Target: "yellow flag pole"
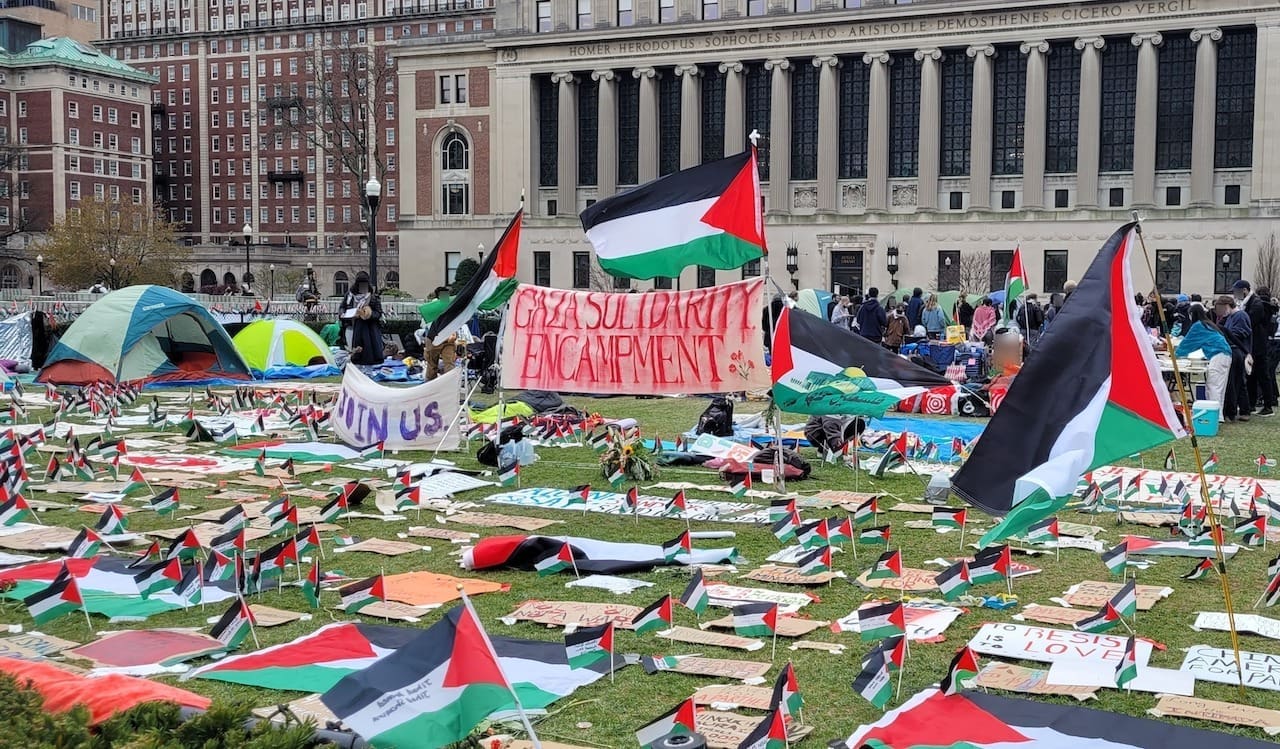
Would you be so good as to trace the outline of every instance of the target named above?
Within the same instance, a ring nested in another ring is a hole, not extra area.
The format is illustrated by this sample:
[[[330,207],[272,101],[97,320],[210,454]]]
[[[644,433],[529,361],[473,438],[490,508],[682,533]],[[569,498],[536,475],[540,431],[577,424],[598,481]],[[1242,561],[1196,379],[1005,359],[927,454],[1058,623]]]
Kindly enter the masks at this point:
[[[1196,468],[1200,481],[1199,487],[1201,498],[1205,504],[1213,543],[1221,587],[1228,620],[1231,642],[1237,669],[1241,697],[1245,697],[1245,689],[1239,635],[1236,624],[1233,599],[1222,546],[1222,527],[1210,497],[1200,446],[1191,421],[1191,404],[1179,367],[1169,331],[1169,327],[1162,304],[1158,302],[1155,306],[1161,323],[1165,347],[1170,359],[1173,377],[1186,422]],[[1142,228],[1142,221],[1137,211],[1133,211],[1134,227],[1155,292],[1159,298],[1159,289],[1150,255],[1147,249]]]

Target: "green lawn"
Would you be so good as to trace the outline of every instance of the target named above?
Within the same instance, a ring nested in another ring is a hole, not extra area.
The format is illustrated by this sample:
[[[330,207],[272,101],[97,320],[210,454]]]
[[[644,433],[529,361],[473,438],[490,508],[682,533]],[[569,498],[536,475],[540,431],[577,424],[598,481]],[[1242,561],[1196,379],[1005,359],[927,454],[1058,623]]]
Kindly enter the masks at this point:
[[[612,747],[634,747],[633,731],[712,680],[669,673],[648,676],[637,666],[621,671],[614,686],[605,679],[555,707],[538,731],[543,739]],[[778,665],[791,656],[807,703],[803,716],[816,730],[801,746],[814,748],[848,735],[858,725],[875,719],[879,714],[849,688],[867,648],[854,635],[818,630],[808,638],[847,643],[843,657],[809,650],[792,653],[779,646]],[[1172,586],[1176,593],[1137,620],[1138,633],[1168,646],[1152,655],[1152,666],[1177,668],[1182,659],[1181,649],[1196,643],[1230,647],[1226,632],[1193,632],[1189,627],[1197,610],[1223,610],[1216,577],[1189,583],[1178,578],[1193,566],[1193,559],[1165,559],[1138,575],[1141,583]],[[663,572],[640,576],[660,585],[624,598],[602,590],[563,588],[569,574],[540,579],[532,573],[499,571],[477,575],[511,584],[510,592],[482,595],[474,601],[487,626],[495,632],[524,637],[558,639],[560,632],[525,623],[508,627],[495,620],[527,599],[559,599],[629,603],[644,607],[667,589],[679,594],[684,578]],[[606,539],[656,543],[672,538],[684,527],[682,521],[629,518],[494,506],[491,511],[547,517],[565,522],[549,531]],[[574,404],[609,417],[635,417],[650,437],[656,433],[670,439],[693,424],[707,402],[701,399],[575,399]],[[1017,610],[969,610],[949,629],[945,643],[913,645],[903,681],[902,699],[940,679],[954,651],[985,621],[1008,621]],[[1107,570],[1094,553],[1064,549],[1060,560],[1038,556],[1043,573],[1016,581],[1013,588],[1021,603],[1048,603],[1071,584],[1086,579],[1107,580]],[[1275,422],[1258,418],[1247,424],[1227,425],[1221,435],[1201,443],[1206,455],[1215,450],[1221,458],[1220,473],[1252,475],[1259,451],[1275,450]],[[327,566],[353,576],[421,569],[457,573],[456,546],[426,539],[433,551],[393,558],[365,554],[329,555]],[[540,461],[522,472],[523,486],[569,487],[590,481],[604,483],[596,476],[594,453],[589,449],[542,449]],[[957,553],[958,537],[902,528],[903,521],[925,516],[891,513],[881,516],[891,522],[908,566],[920,567],[924,560]],[[1242,550],[1229,567],[1238,607],[1249,608],[1260,593],[1269,552]],[[617,645],[620,652],[677,654],[698,652],[713,657],[767,659],[769,648],[753,653],[671,644],[654,637],[620,632]],[[830,621],[850,613],[869,594],[847,581],[815,590],[821,600],[804,609],[802,615]],[[733,542],[747,559],[743,573],[780,547],[767,528],[696,522],[694,529],[731,529],[738,534]],[[300,696],[194,679],[182,685],[218,700],[239,700],[267,706]],[[822,488],[853,489],[854,477],[849,469],[817,462],[809,449],[814,468],[813,479],[789,487],[805,494]],[[1093,707],[1140,716],[1155,703],[1154,695],[1102,689]],[[911,475],[873,481],[862,475],[859,488],[887,491],[907,501],[919,500],[924,482]],[[284,642],[344,615],[324,609],[313,621],[257,632],[263,646]],[[203,627],[206,618],[221,612],[212,606],[206,611],[173,612],[148,619],[148,627]],[[1112,544],[1122,532],[1161,534],[1158,529],[1116,527],[1111,516],[1065,516],[1061,519],[1103,525],[1103,543]],[[407,525],[350,520],[350,532],[361,537],[392,538]],[[68,616],[43,628],[47,633],[84,642],[87,627],[81,616]],[[306,611],[306,601],[296,587],[261,595],[263,604]],[[659,479],[716,483],[709,470],[664,470]],[[1239,702],[1235,688],[1200,682],[1196,696]],[[43,522],[77,526],[93,519],[86,513],[60,511],[42,515]],[[0,611],[0,624],[32,625],[22,606],[9,602]],[[857,562],[850,553],[836,555],[836,566],[854,577],[870,563],[867,553]],[[131,529],[142,530],[174,525],[145,512],[130,515]],[[1253,689],[1246,697],[1253,705],[1277,707],[1277,694]],[[1241,644],[1248,650],[1275,652],[1277,642],[1246,636]],[[197,493],[183,491],[184,502],[206,509],[214,505]],[[1193,465],[1190,443],[1177,444],[1180,466]],[[1167,447],[1146,454],[1146,466],[1159,467]],[[678,608],[677,623],[693,624],[692,612]],[[738,404],[739,413],[759,409],[761,404]],[[439,609],[417,626],[426,627],[442,614]],[[325,605],[336,604],[336,593],[324,594]],[[1241,733],[1263,738],[1261,730],[1239,729]],[[475,466],[473,456],[460,457],[463,466]],[[977,591],[995,593],[1002,589],[994,584]],[[485,492],[474,492],[461,498],[475,501]],[[112,629],[97,617],[96,629]]]

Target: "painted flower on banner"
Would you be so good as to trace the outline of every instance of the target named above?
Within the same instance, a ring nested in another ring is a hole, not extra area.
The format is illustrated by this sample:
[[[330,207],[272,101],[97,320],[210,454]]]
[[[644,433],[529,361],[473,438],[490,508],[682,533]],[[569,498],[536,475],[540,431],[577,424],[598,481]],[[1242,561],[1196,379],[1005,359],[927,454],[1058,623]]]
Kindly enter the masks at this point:
[[[755,369],[755,365],[754,361],[750,360],[745,353],[740,350],[730,355],[730,363],[727,370],[732,374],[735,374],[745,380],[750,378]]]

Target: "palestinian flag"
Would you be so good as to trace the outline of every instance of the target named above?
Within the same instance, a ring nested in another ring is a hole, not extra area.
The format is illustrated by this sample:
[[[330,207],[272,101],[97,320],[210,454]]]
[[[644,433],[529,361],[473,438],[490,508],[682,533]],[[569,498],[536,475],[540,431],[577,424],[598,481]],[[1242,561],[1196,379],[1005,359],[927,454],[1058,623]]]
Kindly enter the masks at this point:
[[[798,514],[792,510],[792,512],[778,520],[771,527],[772,532],[780,543],[785,543],[796,537],[796,532],[800,524],[800,520]]]
[[[129,563],[129,567],[139,566],[144,562],[148,561],[154,556],[163,560],[163,552],[158,541],[153,541],[144,552],[141,553],[137,559]]]
[[[635,736],[641,747],[649,747],[667,735],[675,733],[682,734],[690,734],[695,732],[696,726],[696,710],[694,698],[690,698],[656,720],[636,731]]]
[[[624,493],[623,508],[627,513],[634,513],[638,511],[639,497],[637,488],[633,486]]]
[[[1015,247],[1011,264],[1005,280],[1005,296],[1002,316],[1004,320],[1015,322],[1013,311],[1015,303],[1026,291],[1028,287],[1028,278],[1022,262],[1020,247]]]
[[[853,520],[856,525],[860,526],[867,522],[873,522],[878,514],[878,503],[877,498],[873,497],[859,504],[855,510],[853,516]]]
[[[620,488],[626,477],[620,465],[614,468],[608,478],[609,483],[615,488]]]
[[[669,516],[678,514],[682,515],[687,512],[687,502],[684,490],[682,489],[677,491],[667,503],[664,509],[664,514]]]
[[[777,322],[773,339],[772,377],[774,401],[785,411],[809,414],[853,414],[879,417],[902,400],[915,396],[931,388],[950,385],[945,378],[887,350],[854,332],[834,325],[819,317],[784,307]]]
[[[854,691],[878,709],[884,710],[892,696],[893,687],[886,659],[881,654],[877,654],[868,659],[855,679],[852,686]]]
[[[341,608],[347,613],[355,613],[374,602],[386,600],[383,577],[382,574],[340,587],[337,591],[341,597]]]
[[[673,619],[673,610],[672,599],[671,595],[666,595],[639,613],[631,622],[633,630],[638,634],[666,629],[671,626]]]
[[[1130,274],[1130,257],[1136,241],[1132,222],[1120,228],[1105,244],[1046,333],[1040,338],[1036,355],[1025,363],[973,452],[953,478],[952,490],[970,503],[991,514],[1004,516],[1000,523],[982,537],[981,547],[1022,532],[1065,506],[1083,473],[1186,435],[1174,408],[1134,301],[1135,289]]]
[[[774,709],[766,717],[739,745],[737,749],[786,749],[788,742],[786,724],[782,711]]]
[[[1073,625],[1076,630],[1092,633],[1104,632],[1110,629],[1125,616],[1132,616],[1136,611],[1137,604],[1136,593],[1136,583],[1131,579],[1120,591],[1101,607],[1096,614],[1078,622]]]
[[[56,455],[52,455],[47,465],[45,471],[45,478],[46,482],[53,482],[58,480],[63,472],[62,465]]]
[[[266,470],[266,462],[267,456],[266,451],[264,448],[255,459],[254,466],[255,474],[260,477],[265,476]]]
[[[503,567],[532,571],[538,562],[558,552],[566,542],[573,547],[577,570],[582,574],[619,575],[650,570],[656,567],[672,564],[661,545],[603,541],[589,538],[511,535],[507,536],[491,536],[478,540],[475,545],[463,551],[462,562],[465,569],[480,570]],[[736,549],[729,547],[712,549],[694,549],[679,558],[678,564],[694,565],[732,563],[737,557]]]
[[[1115,667],[1115,682],[1117,688],[1124,688],[1137,677],[1138,671],[1136,653],[1136,637],[1131,634],[1126,643],[1124,654]]]
[[[850,518],[846,516],[843,518],[827,518],[828,543],[832,545],[842,545],[851,543],[853,538],[853,524]]]
[[[732,617],[735,633],[740,636],[747,637],[769,637],[775,635],[777,629],[778,607],[777,603],[747,603],[732,607]]]
[[[197,561],[196,563],[186,568],[182,577],[174,589],[174,595],[183,601],[185,606],[199,604],[203,597],[203,571],[201,563]]]
[[[149,507],[160,515],[165,516],[170,515],[177,511],[179,504],[178,488],[172,487],[154,496],[149,501]]]
[[[311,549],[320,549],[320,538],[319,533],[315,525],[308,525],[306,528],[293,535],[293,538],[299,555],[308,553]]]
[[[902,601],[867,605],[857,609],[857,615],[861,640],[865,642],[879,640],[889,636],[905,634],[906,629],[905,612]]]
[[[1059,523],[1057,517],[1051,517],[1029,527],[1025,533],[1024,538],[1027,543],[1041,543],[1056,542],[1060,537]]]
[[[700,617],[705,612],[709,604],[709,595],[705,585],[703,572],[699,566],[693,572],[690,582],[680,597],[680,603]]]
[[[95,556],[102,543],[101,537],[94,531],[86,527],[79,532],[68,547],[67,556],[73,558],[89,558]]]
[[[792,715],[797,713],[803,705],[804,701],[798,689],[798,683],[793,665],[789,660],[776,679],[771,699],[771,709],[780,711],[787,715]]]
[[[228,556],[216,550],[211,549],[210,553],[207,580],[213,582],[236,579],[237,557]]]
[[[498,473],[498,479],[501,486],[512,486],[517,484],[519,480],[520,466],[518,461],[513,461],[499,468]]]
[[[889,579],[901,577],[903,568],[902,563],[902,558],[900,549],[884,552],[878,559],[868,573],[868,580],[879,579]]]
[[[884,639],[877,643],[863,658],[860,664],[864,667],[876,658],[884,660],[891,671],[901,670],[905,663],[906,649],[906,635],[896,635]]]
[[[320,608],[320,592],[321,573],[319,561],[314,560],[307,577],[302,584],[302,591],[311,608],[316,609]]]
[[[976,677],[980,669],[977,660],[976,654],[966,645],[961,650],[953,659],[948,667],[948,671],[940,686],[941,693],[948,696],[958,693],[966,682]]]
[[[795,498],[780,500],[771,500],[769,507],[769,521],[773,523],[797,511],[797,506]]]
[[[341,518],[349,508],[349,504],[345,492],[335,497],[322,507],[320,514],[320,521],[323,523],[330,523]]]
[[[406,646],[339,682],[322,695],[322,702],[347,726],[375,747],[414,747],[418,749],[434,749],[462,741],[476,725],[492,713],[513,710],[516,696],[525,710],[541,710],[606,675],[613,664],[606,660],[584,668],[570,668],[564,643],[488,636],[470,605],[462,605],[425,631],[403,628],[414,636]]]
[[[163,559],[178,559],[184,561],[188,561],[195,558],[202,547],[198,537],[192,529],[189,528],[173,541],[163,555]]]
[[[796,530],[796,537],[803,548],[808,549],[817,548],[829,545],[829,535],[827,522],[824,518],[801,526]]]
[[[570,505],[575,506],[579,505],[585,507],[588,503],[590,499],[592,491],[590,485],[581,485],[569,490],[572,492],[569,499]]]
[[[1219,464],[1219,459],[1215,450],[1204,463],[1202,468],[1206,472],[1214,472]]]
[[[735,497],[740,498],[746,495],[746,493],[752,489],[752,469],[750,467],[741,477],[733,479],[730,485],[731,494]]]
[[[541,560],[535,564],[535,569],[539,577],[552,575],[574,566],[574,559],[573,552],[569,544],[565,542],[556,553]]]
[[[1164,718],[1157,720],[1086,708],[1081,706],[1007,697],[976,690],[945,697],[940,691],[930,689],[920,693],[873,724],[861,726],[841,744],[851,747],[879,749],[905,749],[924,746],[975,749],[1017,749],[1204,749],[1274,749],[1275,743],[1217,731],[1199,729]]]
[[[600,626],[581,628],[565,635],[565,646],[567,661],[571,668],[581,668],[588,667],[603,659],[612,659],[614,647],[614,625],[612,621]]]
[[[396,509],[397,511],[421,507],[421,493],[420,486],[415,486],[408,488],[402,488],[396,492]]]
[[[229,556],[235,556],[243,554],[246,548],[246,537],[243,527],[214,537],[211,541],[210,546],[211,550],[225,554]]]
[[[11,526],[20,522],[27,516],[32,514],[30,507],[26,500],[20,495],[15,495],[0,504],[0,526]]]
[[[1111,549],[1104,551],[1101,556],[1104,563],[1112,575],[1124,573],[1127,562],[1127,542],[1122,542]]]
[[[755,148],[742,153],[682,170],[594,203],[580,214],[581,223],[603,269],[614,276],[644,279],[679,276],[684,268],[695,265],[724,270],[734,269],[765,256],[762,202]]]
[[[950,528],[959,529],[963,527],[965,523],[967,514],[965,508],[933,507],[931,514],[931,524],[933,528]]]
[[[833,570],[831,546],[819,548],[799,560],[798,568],[802,575],[809,576],[822,574]]]
[[[891,536],[891,527],[887,525],[869,528],[859,531],[857,542],[860,545],[882,545],[887,546]]]
[[[1265,516],[1258,515],[1254,515],[1237,524],[1233,530],[1234,535],[1240,536],[1248,545],[1260,545],[1265,534],[1267,520]]]
[[[935,582],[938,586],[945,601],[953,601],[968,591],[971,582],[967,562],[962,560],[952,565],[935,577]]]
[[[237,597],[214,625],[210,632],[211,636],[220,641],[227,650],[235,650],[247,636],[251,633],[254,617],[247,603],[241,598]]]
[[[662,548],[664,559],[668,562],[675,560],[681,553],[688,555],[692,555],[691,534],[686,530],[677,537],[669,541],[662,544]]]
[[[83,607],[83,599],[76,579],[64,564],[61,570],[52,582],[42,590],[24,598],[23,602],[36,624],[40,626]]]
[[[454,295],[447,308],[432,321],[425,336],[436,345],[440,345],[471,319],[478,309],[495,309],[503,305],[515,290],[523,210],[517,211],[494,247],[486,256],[480,266],[464,286]]]
[[[248,522],[247,513],[242,505],[237,504],[230,508],[219,517],[217,522],[222,526],[224,532],[228,532],[238,530],[245,527]]]
[[[280,516],[289,512],[293,506],[287,495],[274,500],[264,507],[261,512],[263,516],[274,522]]]
[[[870,472],[873,477],[878,478],[884,477],[886,473],[896,467],[903,465],[906,458],[906,454],[895,447],[894,445],[890,445],[886,452],[882,453],[872,467]]]
[[[982,549],[969,563],[969,574],[972,585],[979,585],[1003,580],[1009,577],[1012,563],[1011,548],[1007,545]]]
[[[1188,580],[1197,580],[1202,578],[1215,569],[1215,562],[1211,559],[1206,557],[1199,562],[1191,571],[1186,574],[1181,576],[1181,579]]]
[[[156,563],[145,568],[133,577],[139,594],[144,600],[153,594],[173,589],[183,578],[183,570],[180,563],[177,559],[168,559]]]

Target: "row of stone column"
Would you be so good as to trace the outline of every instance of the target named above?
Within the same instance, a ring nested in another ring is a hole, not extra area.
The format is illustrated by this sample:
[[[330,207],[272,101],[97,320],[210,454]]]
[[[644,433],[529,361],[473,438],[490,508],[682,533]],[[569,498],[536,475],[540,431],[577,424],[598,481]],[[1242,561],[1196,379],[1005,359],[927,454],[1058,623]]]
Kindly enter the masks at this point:
[[[770,149],[769,206],[778,211],[790,210],[791,71],[797,63],[819,67],[818,160],[818,210],[829,212],[838,209],[839,117],[839,68],[848,58],[826,55],[799,62],[785,58],[765,60],[764,69],[771,74],[771,115],[767,136],[776,147]],[[1193,29],[1189,38],[1197,45],[1192,143],[1191,205],[1213,204],[1217,61],[1217,42],[1223,38],[1221,29]],[[1158,79],[1158,50],[1163,37],[1157,32],[1136,34],[1128,41],[1138,48],[1132,205],[1154,206]],[[1081,53],[1077,162],[1076,207],[1097,207],[1101,112],[1101,52],[1109,41],[1099,37],[1076,38],[1074,45]],[[1047,115],[1047,40],[1023,42],[1018,51],[1028,56],[1026,74],[1022,206],[1027,209],[1043,209]],[[975,210],[990,210],[995,46],[977,45],[966,48],[973,65],[969,206]],[[861,63],[869,65],[866,206],[871,212],[888,208],[890,52],[874,51],[862,54]],[[917,210],[937,210],[941,120],[941,48],[925,48],[913,53],[921,65]],[[559,86],[558,211],[564,215],[576,214],[577,160],[577,85],[583,81],[575,73],[557,73],[551,77]],[[597,196],[606,198],[617,190],[617,71],[608,68],[589,74],[599,87],[598,105]],[[642,184],[658,177],[658,71],[652,66],[630,71],[639,82],[638,178]],[[680,164],[683,169],[699,163],[701,134],[701,68],[683,63],[672,70],[681,80]],[[746,142],[744,64],[726,61],[717,67],[725,77],[724,153],[740,153]]]

